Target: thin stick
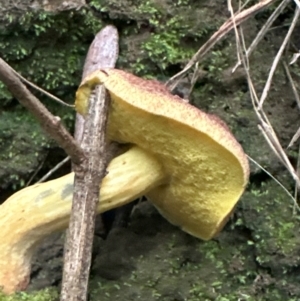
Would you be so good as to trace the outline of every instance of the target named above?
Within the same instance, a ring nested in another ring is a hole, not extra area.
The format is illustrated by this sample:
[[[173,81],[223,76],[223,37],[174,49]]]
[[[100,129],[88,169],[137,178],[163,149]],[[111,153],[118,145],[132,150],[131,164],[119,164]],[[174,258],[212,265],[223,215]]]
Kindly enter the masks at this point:
[[[48,179],[51,175],[66,163],[70,160],[70,157],[69,156],[67,157],[60,162],[46,174],[38,181],[37,180],[36,185],[37,183],[41,183]]]
[[[299,10],[300,8],[300,4],[299,0],[294,0],[294,1],[298,7]]]
[[[286,47],[286,46],[289,41],[297,22],[300,13],[300,9],[297,7],[295,11],[294,17],[284,40],[282,44],[273,61],[267,80],[260,99],[259,102],[258,108],[260,111],[262,107],[264,102],[267,97],[272,81],[274,75],[278,64]]]
[[[252,42],[248,49],[246,50],[245,55],[248,59],[252,53],[255,49],[259,43],[263,38],[269,29],[270,27],[280,14],[290,1],[291,0],[283,0],[276,8],[275,10],[263,26],[258,33],[255,38]],[[239,59],[238,61],[234,67],[233,68],[233,72],[241,65],[241,61]]]
[[[60,121],[60,118],[51,114],[47,109],[26,87],[15,74],[12,70],[13,69],[0,58],[0,80],[7,86],[9,90],[16,99],[33,114],[40,124],[43,129],[57,142],[60,147],[62,147],[71,158],[74,164],[80,164],[84,160],[84,156],[83,152],[81,148],[67,130],[63,126]]]
[[[300,144],[298,147],[297,165],[296,170],[297,175],[299,175],[300,165]],[[298,187],[297,183],[295,183],[294,196],[295,200],[299,199],[298,198],[299,187]],[[295,205],[293,209],[294,213],[295,213],[296,209],[296,207]],[[299,204],[297,203],[296,203],[297,205]]]
[[[16,75],[25,83],[29,85],[38,91],[44,94],[55,101],[65,106],[69,107],[74,108],[74,105],[69,104],[67,103],[55,96],[43,89],[34,84],[25,78],[15,70],[6,63],[4,63],[8,65],[15,74]]]
[[[89,113],[84,123],[85,129],[83,135],[82,146],[85,151],[87,160],[80,166],[74,166],[75,174],[74,191],[71,216],[65,245],[63,278],[61,294],[61,301],[87,301],[88,284],[95,224],[96,209],[99,199],[99,186],[106,172],[106,167],[110,160],[109,156],[112,151],[108,151],[105,138],[108,111],[109,99],[104,86],[100,85],[96,87],[89,100]],[[118,34],[116,29],[112,26],[108,26],[101,31],[96,37],[96,42],[94,41],[91,46],[85,63],[84,76],[89,71],[95,70],[106,64],[113,67],[117,59],[118,53]],[[82,138],[78,135],[78,139]]]
[[[85,62],[83,72],[82,79],[87,75],[92,72],[99,69],[108,68],[114,68],[118,55],[118,40],[115,27],[111,26],[107,26],[97,34],[94,39],[89,49]],[[75,132],[75,139],[80,142],[82,139],[84,128],[84,117],[77,113],[76,115]],[[38,181],[37,183],[43,182],[47,179],[57,170],[67,162],[69,161],[70,157],[67,157],[59,163]],[[31,85],[38,90],[42,92],[50,97],[47,92],[31,83],[16,72],[15,72],[19,77],[27,83]],[[68,105],[73,107],[75,105]],[[54,96],[51,98],[56,98]]]
[[[300,127],[299,127],[295,134],[293,136],[287,148],[289,148],[293,146],[295,142],[299,139],[300,135]]]
[[[285,192],[292,200],[294,205],[294,208],[300,211],[300,208],[298,204],[297,203],[296,198],[294,198],[292,194],[286,189],[282,183],[269,172],[261,165],[259,163],[249,156],[247,156],[250,161],[256,165],[262,170],[276,182]]]
[[[288,64],[287,66],[286,62],[283,62],[283,65],[288,78],[296,100],[298,107],[299,110],[300,108],[300,98],[295,84],[292,76],[289,69]]]
[[[83,301],[87,300],[88,283],[94,232],[95,225],[96,209],[99,198],[99,185],[105,175],[107,163],[106,156],[106,141],[105,137],[106,129],[108,106],[108,100],[104,86],[96,88],[95,97],[90,97],[89,111],[84,132],[82,146],[86,153],[87,160],[80,167],[75,165],[75,176],[72,209],[65,245],[64,260],[64,269],[61,296],[61,301]]]
[[[43,160],[36,169],[30,178],[27,182],[25,186],[25,187],[29,186],[34,178],[41,169],[43,166],[47,158],[47,155],[46,155]]]
[[[290,83],[296,100],[298,107],[299,110],[300,108],[300,98],[295,84],[291,74],[289,70],[289,69],[288,65],[284,62],[283,61],[283,65]],[[299,139],[300,135],[300,129],[299,127],[296,133],[295,133],[290,142],[287,148],[289,148],[293,146],[295,142]],[[298,175],[298,172],[297,173]]]
[[[239,25],[253,15],[257,13],[271,4],[276,0],[264,0],[241,12],[235,15],[235,24],[233,22],[232,18],[228,19],[219,29],[218,31],[214,33],[206,43],[197,51],[192,58],[187,64],[182,71],[181,71],[168,80],[166,84],[169,89],[172,90],[176,87],[179,82],[190,69],[205,56],[210,49],[218,42],[229,32],[233,29],[235,25]]]
[[[295,170],[291,164],[278,139],[276,134],[273,129],[266,115],[263,110],[258,108],[259,104],[258,98],[252,82],[251,77],[249,71],[249,63],[246,56],[242,54],[244,49],[245,52],[245,43],[242,49],[241,44],[237,29],[236,32],[236,41],[238,44],[238,48],[240,52],[243,65],[246,72],[250,94],[253,105],[255,112],[261,123],[258,127],[264,136],[265,139],[274,153],[276,155],[292,176],[295,181],[297,186],[300,187],[300,181],[298,176]]]

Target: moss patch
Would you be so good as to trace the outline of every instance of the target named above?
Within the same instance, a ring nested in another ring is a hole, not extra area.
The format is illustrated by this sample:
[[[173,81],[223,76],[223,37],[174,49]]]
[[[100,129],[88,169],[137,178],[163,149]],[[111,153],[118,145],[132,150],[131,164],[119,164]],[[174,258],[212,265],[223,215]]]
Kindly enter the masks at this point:
[[[10,296],[3,295],[0,291],[0,301],[54,301],[58,300],[59,295],[57,290],[53,288],[47,288],[49,289],[42,290],[38,292],[24,293],[26,292],[17,293]]]
[[[16,189],[24,186],[27,178],[29,174],[32,174],[44,158],[46,154],[46,150],[50,147],[50,142],[34,119],[30,117],[25,110],[16,110],[18,111],[4,112],[0,113],[0,163],[1,167],[0,171],[1,187],[3,189],[7,188],[9,185]]]

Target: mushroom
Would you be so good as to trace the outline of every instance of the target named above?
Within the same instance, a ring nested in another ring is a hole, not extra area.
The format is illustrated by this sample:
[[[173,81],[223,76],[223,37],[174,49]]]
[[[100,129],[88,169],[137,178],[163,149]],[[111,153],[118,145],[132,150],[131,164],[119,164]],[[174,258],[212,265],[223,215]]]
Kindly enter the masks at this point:
[[[87,101],[94,85],[103,84],[109,92],[111,99],[108,126],[108,138],[119,143],[129,143],[139,146],[155,157],[162,166],[165,172],[165,179],[164,183],[151,189],[146,195],[163,216],[170,222],[178,226],[184,231],[192,235],[205,240],[210,239],[221,230],[245,188],[249,175],[249,167],[247,158],[242,148],[231,133],[226,124],[217,117],[203,112],[176,96],[171,95],[163,85],[155,81],[144,80],[121,70],[113,69],[106,69],[93,72],[83,80],[76,94],[75,106],[78,112],[85,116],[88,105]]]
[[[0,239],[0,288],[7,294],[26,289],[30,279],[31,261],[36,248],[42,240],[50,234],[67,228],[71,210],[73,192],[74,172],[60,178],[43,183],[30,186],[19,191],[6,200],[0,207],[0,220],[1,224]],[[128,151],[112,160],[107,168],[108,172],[102,182],[100,193],[100,202],[97,209],[98,213],[104,212],[132,201],[145,193],[154,186],[162,184],[164,179],[164,173],[160,164],[150,155],[142,149],[137,147],[132,147]]]
[[[100,202],[97,209],[98,213],[123,205],[144,194],[166,219],[192,235],[207,240],[215,236],[222,228],[244,190],[248,180],[249,168],[246,155],[225,124],[216,116],[207,114],[188,104],[178,97],[170,94],[164,86],[157,82],[144,80],[123,71],[115,69],[98,70],[85,78],[77,91],[75,104],[78,112],[85,116],[89,95],[96,84],[104,84],[111,97],[107,135],[110,140],[129,145],[129,150],[111,161],[108,167],[108,174],[103,180],[100,191]],[[16,193],[0,206],[1,231],[0,236],[0,285],[7,294],[26,288],[30,278],[30,263],[35,248],[42,239],[51,233],[66,228],[71,210],[74,173],[58,179],[26,188]]]

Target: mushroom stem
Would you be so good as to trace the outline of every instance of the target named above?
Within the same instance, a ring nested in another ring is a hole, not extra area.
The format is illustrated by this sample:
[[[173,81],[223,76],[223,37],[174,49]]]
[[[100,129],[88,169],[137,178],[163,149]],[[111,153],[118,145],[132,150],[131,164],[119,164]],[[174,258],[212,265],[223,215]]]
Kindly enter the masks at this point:
[[[5,293],[12,293],[26,288],[29,282],[30,278],[31,259],[36,247],[42,239],[53,232],[67,228],[69,218],[71,210],[71,206],[73,191],[74,174],[71,173],[63,177],[44,183],[34,185],[21,190],[13,195],[0,206],[0,221],[1,225],[0,238],[0,285]],[[165,179],[164,172],[161,166],[150,154],[138,147],[133,147],[125,153],[113,159],[108,167],[108,173],[102,183],[100,193],[100,201],[96,212],[100,213],[115,208],[130,202],[146,193],[154,187],[164,183]]]

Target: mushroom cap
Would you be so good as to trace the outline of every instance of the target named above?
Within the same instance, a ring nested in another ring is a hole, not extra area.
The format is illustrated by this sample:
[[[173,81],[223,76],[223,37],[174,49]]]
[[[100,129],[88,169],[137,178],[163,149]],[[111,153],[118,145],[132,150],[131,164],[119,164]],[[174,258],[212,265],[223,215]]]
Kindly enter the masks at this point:
[[[213,115],[207,114],[167,91],[166,87],[155,81],[145,80],[123,71],[115,69],[105,69],[94,72],[84,79],[77,92],[75,105],[78,112],[84,115],[87,110],[89,94],[94,86],[102,83],[109,92],[111,99],[108,126],[108,138],[121,143],[132,143],[148,151],[162,164],[166,174],[165,182],[161,185],[152,189],[146,196],[150,199],[164,217],[171,222],[192,235],[206,240],[210,239],[222,229],[234,207],[243,192],[248,180],[249,172],[248,160],[242,148],[223,121]]]

